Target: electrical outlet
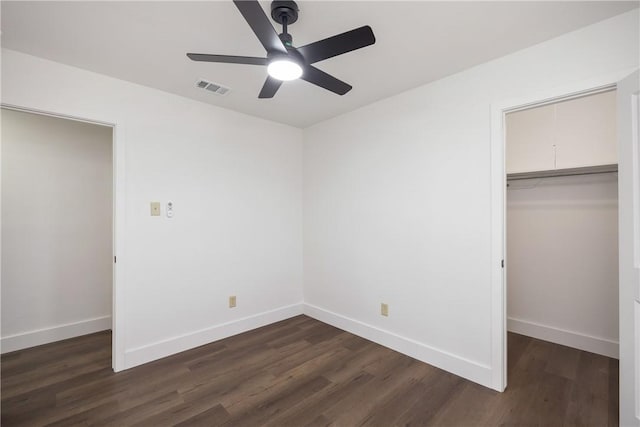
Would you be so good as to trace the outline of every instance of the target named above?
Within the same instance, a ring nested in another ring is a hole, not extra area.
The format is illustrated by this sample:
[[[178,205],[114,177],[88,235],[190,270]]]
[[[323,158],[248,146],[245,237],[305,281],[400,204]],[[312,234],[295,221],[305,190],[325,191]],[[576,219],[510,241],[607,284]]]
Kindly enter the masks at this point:
[[[388,318],[389,312],[388,314],[389,307],[388,309],[388,304],[384,303],[381,303],[381,315],[383,316],[387,316]]]
[[[230,296],[229,299],[229,308],[233,308],[236,307],[236,296]]]
[[[150,215],[153,216],[160,216],[161,205],[160,202],[151,202],[150,205]]]

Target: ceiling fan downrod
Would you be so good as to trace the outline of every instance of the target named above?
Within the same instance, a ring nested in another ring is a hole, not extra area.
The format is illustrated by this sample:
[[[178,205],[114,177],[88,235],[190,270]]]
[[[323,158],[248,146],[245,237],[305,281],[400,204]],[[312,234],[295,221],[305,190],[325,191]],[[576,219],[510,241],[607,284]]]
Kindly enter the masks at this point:
[[[274,21],[282,25],[282,33],[278,36],[286,47],[292,47],[292,37],[288,32],[288,25],[295,23],[297,21],[299,9],[295,1],[287,0],[276,0],[271,3],[271,16]]]

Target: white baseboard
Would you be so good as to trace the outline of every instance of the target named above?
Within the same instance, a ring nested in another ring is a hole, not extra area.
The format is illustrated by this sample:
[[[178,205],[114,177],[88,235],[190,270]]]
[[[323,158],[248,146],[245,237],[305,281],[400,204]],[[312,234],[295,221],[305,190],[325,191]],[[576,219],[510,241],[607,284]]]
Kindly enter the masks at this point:
[[[81,321],[23,333],[2,337],[0,346],[2,354],[14,351],[62,340],[88,334],[111,329],[112,325],[112,319],[110,315]]]
[[[559,344],[602,355],[613,358],[619,358],[619,343],[615,341],[597,337],[540,324],[535,322],[527,321],[520,319],[508,318],[508,331]]]
[[[304,314],[323,322],[344,330],[399,352],[487,387],[492,389],[492,371],[490,366],[478,363],[419,342],[338,314],[310,304],[304,304]]]
[[[298,303],[221,324],[213,326],[190,333],[125,351],[125,369],[127,369],[187,350],[270,324],[303,314],[302,303]]]

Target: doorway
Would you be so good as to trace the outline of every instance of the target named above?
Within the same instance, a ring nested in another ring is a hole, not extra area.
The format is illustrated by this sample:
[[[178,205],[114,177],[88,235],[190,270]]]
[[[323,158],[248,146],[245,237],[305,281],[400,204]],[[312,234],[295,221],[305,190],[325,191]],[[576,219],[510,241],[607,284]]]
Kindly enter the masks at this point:
[[[551,404],[569,400],[573,403],[566,412],[558,415],[561,419],[600,424],[610,422],[617,424],[619,407],[618,321],[621,315],[618,307],[620,283],[618,270],[620,263],[618,239],[623,229],[619,227],[617,114],[618,102],[614,86],[538,103],[527,104],[520,108],[504,109],[503,162],[503,252],[505,259],[503,274],[504,328],[503,389],[508,378],[515,389],[531,387],[554,390],[553,396],[547,396]]]
[[[606,90],[510,112],[505,115],[507,188],[506,193],[507,329],[511,332],[613,358],[618,358],[618,200],[616,118],[616,90]]]
[[[5,353],[91,333],[113,329],[114,251],[114,128],[110,125],[3,106],[2,113],[2,352]]]

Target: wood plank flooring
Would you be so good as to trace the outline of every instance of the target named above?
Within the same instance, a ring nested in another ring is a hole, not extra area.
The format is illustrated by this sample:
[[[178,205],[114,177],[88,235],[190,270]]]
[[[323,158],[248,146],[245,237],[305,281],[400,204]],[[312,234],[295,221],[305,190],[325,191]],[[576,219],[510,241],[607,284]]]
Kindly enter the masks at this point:
[[[614,426],[618,424],[618,361],[613,359],[514,334],[509,334],[509,386],[505,393],[498,393],[371,342],[304,316],[294,318],[226,339],[116,374],[111,371],[111,337],[109,332],[98,333],[3,355],[1,359],[1,426],[139,425],[150,426],[411,426],[494,426]]]

